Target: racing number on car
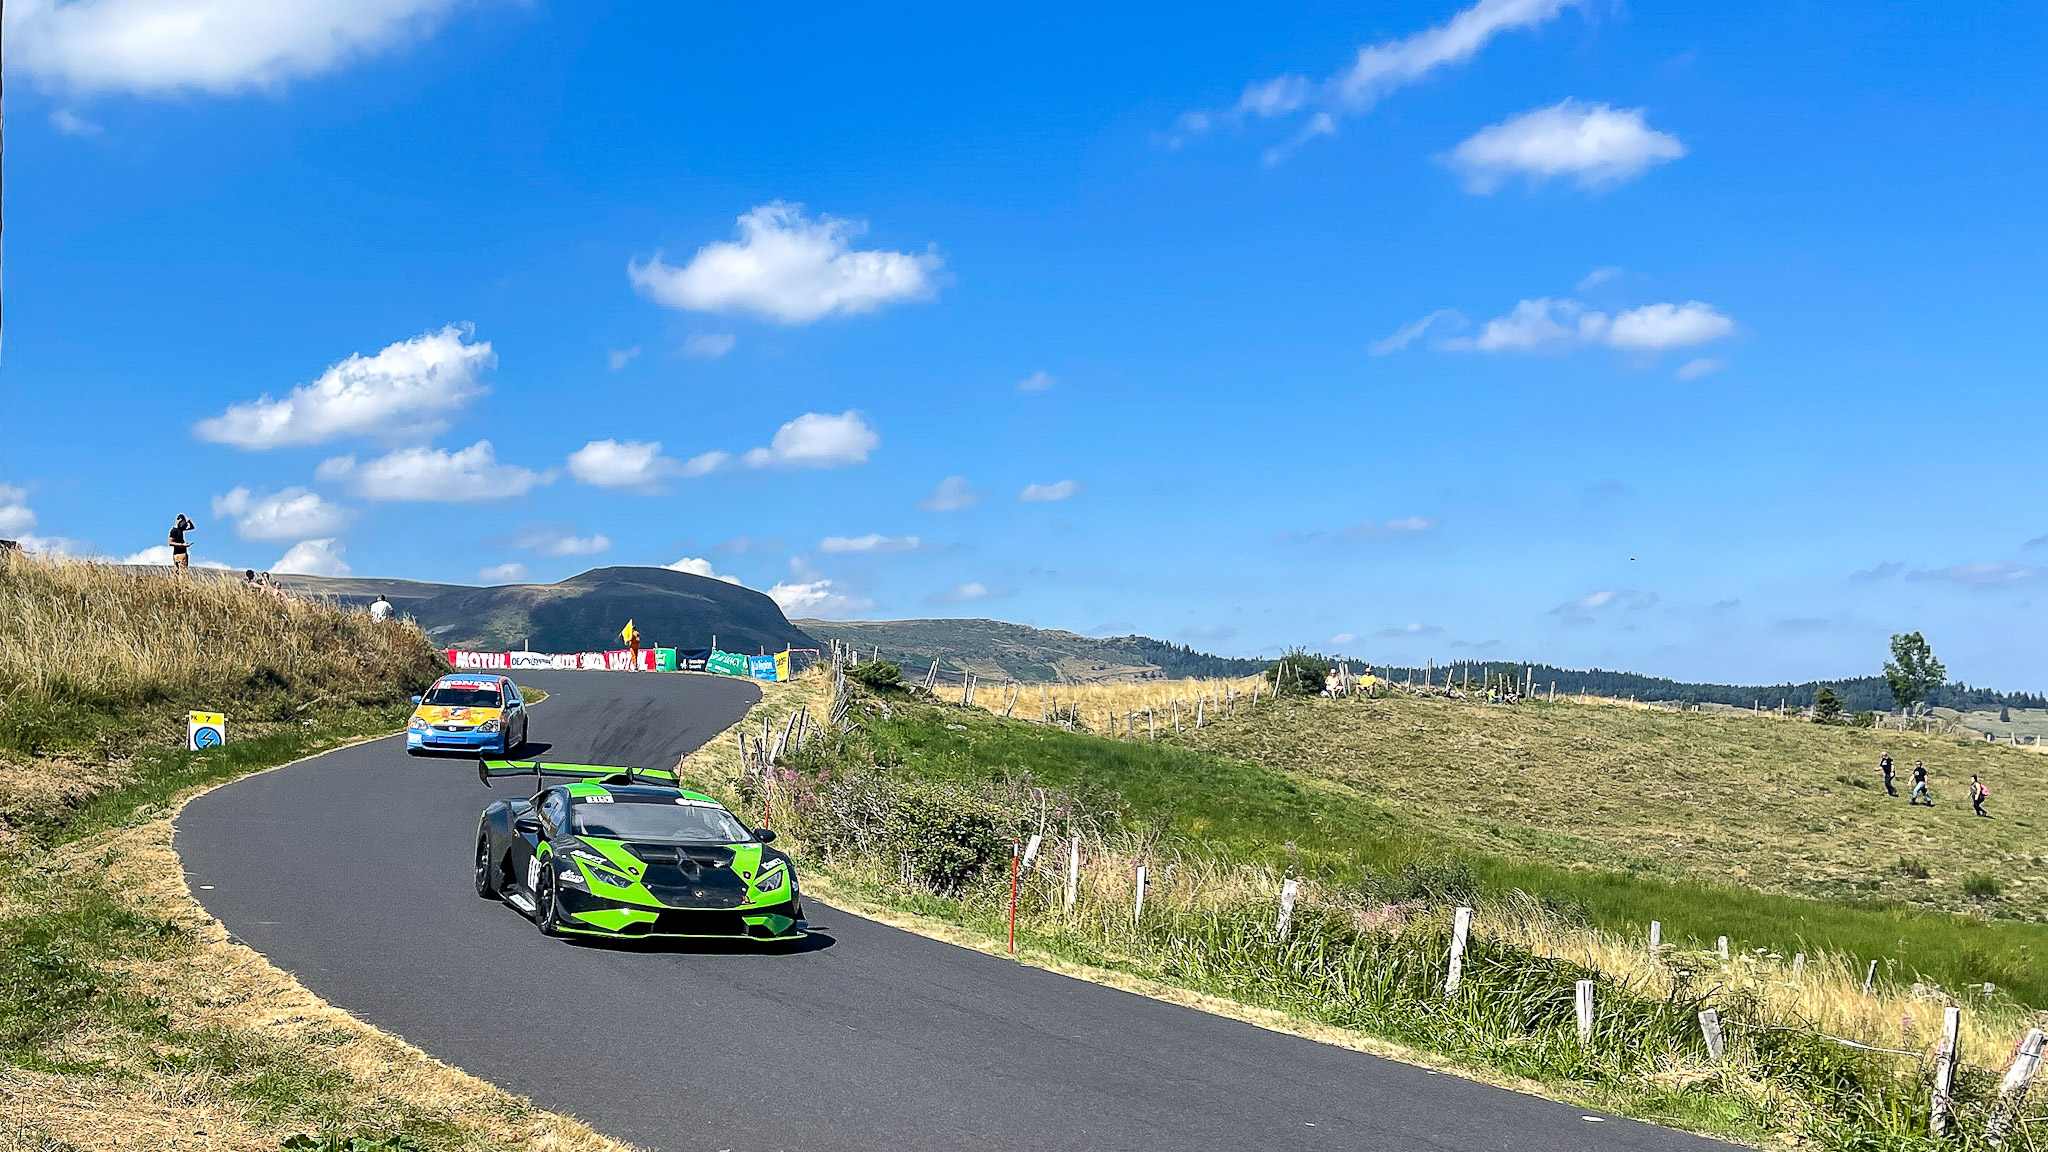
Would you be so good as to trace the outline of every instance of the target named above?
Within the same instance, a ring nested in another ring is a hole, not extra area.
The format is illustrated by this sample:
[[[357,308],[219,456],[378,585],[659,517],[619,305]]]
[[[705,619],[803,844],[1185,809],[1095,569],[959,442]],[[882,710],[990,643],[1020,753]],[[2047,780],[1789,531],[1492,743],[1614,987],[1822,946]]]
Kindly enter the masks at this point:
[[[528,880],[529,889],[537,893],[540,885],[541,873],[541,862],[537,855],[529,858]]]

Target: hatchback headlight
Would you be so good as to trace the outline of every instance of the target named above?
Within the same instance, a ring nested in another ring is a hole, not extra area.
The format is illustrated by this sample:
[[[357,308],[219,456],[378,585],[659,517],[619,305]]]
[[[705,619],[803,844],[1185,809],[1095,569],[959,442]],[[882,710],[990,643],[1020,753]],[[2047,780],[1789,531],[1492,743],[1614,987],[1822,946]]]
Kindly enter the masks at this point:
[[[784,886],[790,874],[786,865],[778,864],[765,871],[756,878],[755,885],[757,891],[764,894],[780,891]]]
[[[500,722],[496,719],[489,719],[483,721],[477,725],[477,730],[483,732],[494,732],[498,730]]]
[[[408,731],[425,731],[428,727],[428,723],[421,717],[416,715],[410,718],[408,726]]]

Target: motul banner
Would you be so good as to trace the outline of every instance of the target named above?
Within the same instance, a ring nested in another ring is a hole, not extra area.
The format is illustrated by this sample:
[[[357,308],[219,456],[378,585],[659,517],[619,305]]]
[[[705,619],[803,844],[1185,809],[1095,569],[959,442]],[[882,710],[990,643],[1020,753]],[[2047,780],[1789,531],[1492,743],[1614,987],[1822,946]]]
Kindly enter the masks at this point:
[[[508,669],[512,666],[509,652],[486,652],[451,649],[444,653],[449,662],[458,669]]]

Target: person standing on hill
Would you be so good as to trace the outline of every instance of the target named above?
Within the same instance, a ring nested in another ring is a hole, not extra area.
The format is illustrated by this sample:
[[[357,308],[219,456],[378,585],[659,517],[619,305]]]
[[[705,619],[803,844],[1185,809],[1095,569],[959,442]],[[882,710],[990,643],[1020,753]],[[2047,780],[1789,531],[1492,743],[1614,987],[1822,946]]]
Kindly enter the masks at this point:
[[[1928,773],[1921,761],[1916,760],[1911,776],[1912,782],[1912,790],[1908,805],[1924,803],[1928,806],[1933,806],[1928,786]]]
[[[1988,796],[1988,788],[1982,784],[1977,775],[1973,774],[1971,778],[1970,789],[1970,797],[1974,815],[1989,818],[1984,806],[1985,800]]]
[[[1879,766],[1884,786],[1888,796],[1894,797],[1898,795],[1895,784],[1896,774],[1893,759],[1887,750],[1881,756]]]
[[[368,611],[373,622],[381,623],[389,620],[392,612],[392,605],[381,592],[369,607]]]
[[[168,535],[168,543],[171,551],[173,567],[178,570],[189,569],[189,545],[186,538],[187,533],[196,529],[196,524],[181,512],[177,516]]]
[[[628,655],[628,670],[635,671],[639,670],[640,661],[639,657],[641,634],[630,618],[621,632],[621,638],[627,647]]]

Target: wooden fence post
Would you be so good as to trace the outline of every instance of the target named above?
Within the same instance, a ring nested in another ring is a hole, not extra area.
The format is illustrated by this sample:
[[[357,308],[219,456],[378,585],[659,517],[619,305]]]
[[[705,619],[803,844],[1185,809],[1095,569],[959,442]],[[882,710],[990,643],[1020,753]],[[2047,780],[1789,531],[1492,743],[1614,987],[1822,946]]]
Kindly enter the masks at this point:
[[[1802,974],[1806,959],[1806,954],[1802,952],[1796,954],[1793,961],[1792,970],[1793,977],[1797,978]]]
[[[2023,1038],[2002,1084],[1999,1099],[1986,1132],[1986,1141],[1995,1147],[2003,1147],[2010,1128],[2024,1105],[2033,1080],[2040,1066],[2044,1043],[2044,1031],[2040,1028],[2032,1028]]]
[[[1198,695],[1195,719],[1195,727],[1198,731],[1203,725],[1204,721],[1204,708],[1206,699],[1205,695]]]
[[[1712,1008],[1707,1008],[1700,1011],[1698,1016],[1703,1036],[1710,1058],[1717,1063],[1723,1060],[1725,1046],[1724,1035],[1718,1012]]]
[[[1022,867],[1026,869],[1030,868],[1041,846],[1042,840],[1042,834],[1034,833],[1029,838],[1024,848],[1022,856]]]
[[[1662,941],[1661,921],[1652,920],[1649,927],[1648,943],[1649,951],[1653,954],[1660,948]]]
[[[1725,962],[1730,959],[1730,951],[1729,938],[1724,935],[1718,937],[1717,950],[1720,959]]]
[[[1277,939],[1283,941],[1287,939],[1298,895],[1299,879],[1290,877],[1284,881],[1281,889],[1277,928]]]
[[[1944,1010],[1942,1038],[1935,1054],[1935,1072],[1931,1103],[1930,1134],[1937,1138],[1947,1135],[1950,1124],[1953,1105],[1952,1092],[1957,1053],[1960,1013],[1960,1008],[1951,1006]]]
[[[1181,730],[1179,702],[1176,697],[1172,702],[1173,723],[1175,733],[1179,734]]]
[[[1139,864],[1136,869],[1136,890],[1133,914],[1133,924],[1137,924],[1141,918],[1147,886],[1147,869],[1145,864]]]
[[[1077,834],[1070,842],[1070,847],[1065,892],[1064,906],[1067,913],[1071,914],[1075,908],[1078,891],[1080,856],[1080,840]]]
[[[1582,1045],[1590,1045],[1593,1034],[1595,998],[1595,981],[1588,979],[1576,981],[1575,994],[1578,1039]]]
[[[1869,995],[1873,987],[1875,974],[1878,966],[1878,960],[1872,959],[1869,964],[1866,973],[1866,977],[1863,983],[1862,990],[1865,995]]]
[[[1155,742],[1157,734],[1156,713],[1149,705],[1146,710],[1148,719],[1148,739]]]
[[[1463,964],[1473,911],[1470,907],[1458,907],[1456,911],[1449,955],[1448,970],[1444,990],[1447,995],[1457,991],[1462,981]]]

